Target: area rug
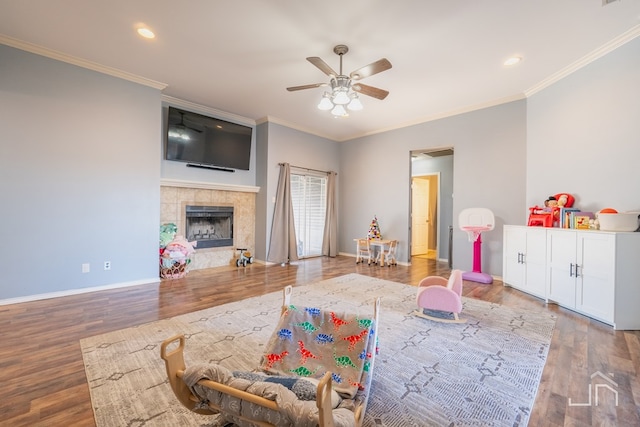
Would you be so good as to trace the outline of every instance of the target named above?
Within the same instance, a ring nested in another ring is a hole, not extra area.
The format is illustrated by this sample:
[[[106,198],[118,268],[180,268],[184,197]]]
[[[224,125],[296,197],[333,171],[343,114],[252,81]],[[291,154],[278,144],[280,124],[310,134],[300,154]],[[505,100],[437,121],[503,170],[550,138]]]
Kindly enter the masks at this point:
[[[410,315],[415,309],[416,287],[356,274],[350,274],[294,288],[292,303],[341,310],[349,308],[369,312],[375,297],[382,296],[379,331],[379,348],[364,425],[390,427],[423,426],[527,426],[548,352],[555,321],[554,315],[544,311],[515,309],[465,297],[462,317],[469,320],[464,324],[438,323]],[[82,352],[97,426],[218,426],[216,416],[201,416],[190,412],[177,401],[168,384],[163,361],[159,357],[161,341],[178,334],[187,336],[185,358],[187,365],[204,362],[218,363],[232,370],[249,370],[258,366],[263,347],[276,326],[282,302],[282,291],[256,297],[81,340]]]

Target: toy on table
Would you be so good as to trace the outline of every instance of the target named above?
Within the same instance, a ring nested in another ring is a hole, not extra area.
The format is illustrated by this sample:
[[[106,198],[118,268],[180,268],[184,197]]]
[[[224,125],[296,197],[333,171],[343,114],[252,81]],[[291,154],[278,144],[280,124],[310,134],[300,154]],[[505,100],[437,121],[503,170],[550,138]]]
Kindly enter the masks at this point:
[[[371,222],[367,236],[367,240],[381,240],[382,238],[378,221],[376,214],[374,217]],[[379,248],[375,247],[370,247],[369,249],[370,253],[369,258],[369,265],[372,261],[374,264],[378,264],[379,259],[381,255]]]
[[[377,218],[378,217],[374,215],[374,217],[371,222],[367,236],[368,240],[375,239],[381,239],[382,237],[380,230],[379,224]]]

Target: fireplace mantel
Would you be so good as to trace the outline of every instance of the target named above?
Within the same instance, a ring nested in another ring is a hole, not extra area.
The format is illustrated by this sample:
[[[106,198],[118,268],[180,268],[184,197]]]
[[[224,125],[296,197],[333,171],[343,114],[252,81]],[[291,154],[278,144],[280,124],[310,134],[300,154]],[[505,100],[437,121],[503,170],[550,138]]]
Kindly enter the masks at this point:
[[[260,187],[229,184],[224,184],[205,182],[170,179],[161,179],[160,186],[177,187],[201,189],[217,190],[237,192],[247,192],[256,193],[260,191]]]

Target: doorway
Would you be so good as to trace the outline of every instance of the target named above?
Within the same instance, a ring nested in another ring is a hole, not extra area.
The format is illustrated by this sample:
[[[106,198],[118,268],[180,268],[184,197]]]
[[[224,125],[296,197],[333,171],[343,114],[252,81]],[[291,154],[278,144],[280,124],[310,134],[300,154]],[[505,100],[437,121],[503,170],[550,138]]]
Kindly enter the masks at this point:
[[[412,236],[411,255],[417,257],[437,260],[438,236],[438,212],[439,174],[434,174],[416,176],[412,177],[411,193],[412,203]]]
[[[410,226],[410,256],[440,261],[446,261],[450,256],[450,228],[453,218],[453,148],[448,148],[416,150],[411,152]]]

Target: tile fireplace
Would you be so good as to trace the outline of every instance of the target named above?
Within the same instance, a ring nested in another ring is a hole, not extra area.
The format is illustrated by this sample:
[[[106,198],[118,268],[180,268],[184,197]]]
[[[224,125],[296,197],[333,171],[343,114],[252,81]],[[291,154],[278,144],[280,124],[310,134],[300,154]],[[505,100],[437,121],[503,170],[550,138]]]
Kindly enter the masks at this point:
[[[247,248],[251,251],[255,251],[255,243],[256,197],[259,187],[232,185],[163,179],[161,185],[161,224],[172,223],[176,224],[179,234],[191,241],[199,240],[189,270],[195,270],[225,266],[235,266],[235,260],[238,254],[236,247]],[[221,240],[217,242],[200,243],[200,240]],[[191,212],[187,219],[187,206]],[[229,220],[223,219],[225,216],[232,216]]]

